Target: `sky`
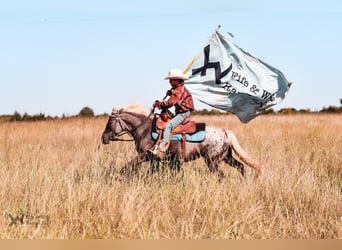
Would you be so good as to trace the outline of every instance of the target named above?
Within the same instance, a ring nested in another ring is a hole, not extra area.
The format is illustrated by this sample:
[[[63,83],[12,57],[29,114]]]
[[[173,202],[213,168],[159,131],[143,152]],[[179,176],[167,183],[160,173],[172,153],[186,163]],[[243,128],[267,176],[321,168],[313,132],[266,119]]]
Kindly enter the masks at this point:
[[[163,97],[170,86],[168,81],[162,80],[171,68],[184,69],[195,55],[200,51],[216,28],[221,24],[221,33],[228,32],[234,35],[234,43],[254,56],[282,71],[293,84],[286,98],[279,104],[273,107],[276,110],[289,107],[317,111],[330,105],[339,106],[342,98],[342,81],[339,75],[342,69],[342,1],[338,0],[283,0],[238,0],[174,0],[170,1],[140,0],[111,1],[107,0],[29,0],[0,0],[0,114],[11,114],[15,112],[33,114],[43,113],[51,116],[75,115],[84,107],[91,107],[96,114],[110,113],[113,108],[129,103],[141,103],[150,108],[154,101]],[[201,109],[210,107],[195,101],[196,108]]]

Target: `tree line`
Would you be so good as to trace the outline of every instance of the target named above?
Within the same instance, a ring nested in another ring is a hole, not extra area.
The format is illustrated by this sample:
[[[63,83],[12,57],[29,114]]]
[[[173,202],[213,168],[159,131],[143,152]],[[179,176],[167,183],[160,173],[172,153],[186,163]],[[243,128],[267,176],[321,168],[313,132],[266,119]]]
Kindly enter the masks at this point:
[[[43,113],[36,114],[30,115],[26,113],[22,114],[16,111],[11,115],[0,115],[0,121],[13,122],[28,121],[32,122],[37,121],[49,120],[64,119],[79,117],[89,118],[94,117],[108,116],[107,113],[96,115],[92,108],[86,106],[81,109],[78,114],[69,116],[64,114],[61,117],[57,116],[50,116]],[[277,111],[270,109],[266,110],[262,115],[275,114],[286,114],[291,115],[289,114],[308,113],[342,113],[342,99],[340,99],[341,106],[332,106],[324,107],[319,111],[312,111],[309,109],[302,109],[298,110],[294,108],[284,108]],[[232,115],[228,112],[224,112],[214,109],[209,110],[205,109],[197,110],[193,111],[193,115]]]
[[[67,115],[63,114],[61,117],[57,116],[54,116],[46,115],[43,113],[36,114],[32,115],[26,114],[28,113],[21,114],[17,111],[16,111],[11,115],[0,115],[0,121],[16,122],[21,121],[35,121],[52,120],[63,119],[79,117],[92,117],[108,115],[109,114],[95,115],[95,114],[92,108],[86,106],[86,107],[82,108],[77,115]]]

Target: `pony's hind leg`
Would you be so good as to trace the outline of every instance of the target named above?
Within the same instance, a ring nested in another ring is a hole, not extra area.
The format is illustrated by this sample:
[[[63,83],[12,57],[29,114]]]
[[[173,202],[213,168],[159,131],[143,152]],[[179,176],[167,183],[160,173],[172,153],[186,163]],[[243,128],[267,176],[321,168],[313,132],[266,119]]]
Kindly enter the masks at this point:
[[[216,173],[218,175],[219,181],[220,181],[225,178],[225,176],[222,170],[219,169],[219,161],[215,160],[212,160],[207,157],[204,157],[204,159],[211,173]]]
[[[232,149],[230,146],[227,153],[227,155],[224,159],[224,162],[228,164],[232,167],[237,169],[241,174],[244,178],[245,176],[245,169],[244,164],[243,164],[239,161],[234,158],[232,154]]]

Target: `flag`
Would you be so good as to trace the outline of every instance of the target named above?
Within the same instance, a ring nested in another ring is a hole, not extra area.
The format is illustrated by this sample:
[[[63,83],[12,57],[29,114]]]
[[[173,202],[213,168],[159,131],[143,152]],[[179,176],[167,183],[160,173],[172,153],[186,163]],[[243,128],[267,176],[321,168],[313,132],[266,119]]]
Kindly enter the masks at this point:
[[[194,58],[188,66],[186,70],[189,80],[185,82],[186,86],[195,98],[208,105],[221,110],[233,113],[238,117],[241,122],[246,123],[254,118],[270,107],[277,104],[285,98],[291,85],[282,72],[244,51],[232,42],[232,35],[228,34],[225,36],[220,33],[218,27],[210,38],[208,42]]]

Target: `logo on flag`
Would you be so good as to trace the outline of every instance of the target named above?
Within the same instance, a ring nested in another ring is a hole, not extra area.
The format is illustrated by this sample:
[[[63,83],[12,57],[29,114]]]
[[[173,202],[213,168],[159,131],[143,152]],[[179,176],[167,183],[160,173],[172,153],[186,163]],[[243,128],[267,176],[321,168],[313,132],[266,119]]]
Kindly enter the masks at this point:
[[[225,36],[219,33],[219,28],[215,30],[208,42],[189,64],[185,71],[188,74],[189,80],[185,82],[187,88],[191,91],[192,95],[204,103],[215,108],[236,114],[240,121],[244,123],[248,122],[260,114],[268,108],[277,104],[285,98],[291,85],[282,72],[244,51],[232,42],[232,36],[229,35]]]

